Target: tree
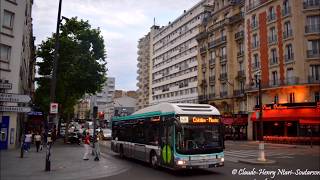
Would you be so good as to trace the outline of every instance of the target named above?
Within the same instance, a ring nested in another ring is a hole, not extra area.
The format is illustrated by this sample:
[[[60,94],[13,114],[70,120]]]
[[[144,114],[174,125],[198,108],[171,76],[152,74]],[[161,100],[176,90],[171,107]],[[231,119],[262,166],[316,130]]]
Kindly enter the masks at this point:
[[[56,102],[60,104],[60,114],[65,119],[69,120],[69,116],[73,111],[74,105],[86,94],[95,94],[96,92],[101,90],[103,85],[106,80],[106,74],[107,70],[106,65],[106,54],[104,42],[100,29],[93,29],[88,21],[78,20],[76,16],[66,21],[66,23],[60,26],[60,38],[59,42],[60,46],[58,53],[59,57],[57,74],[56,97]],[[38,86],[35,93],[35,103],[42,108],[44,112],[48,113],[50,100],[50,83],[53,70],[53,66],[55,43],[55,34],[51,34],[53,35],[40,44],[37,51],[37,57],[42,59],[36,63],[39,68],[38,73],[40,77],[36,79]]]

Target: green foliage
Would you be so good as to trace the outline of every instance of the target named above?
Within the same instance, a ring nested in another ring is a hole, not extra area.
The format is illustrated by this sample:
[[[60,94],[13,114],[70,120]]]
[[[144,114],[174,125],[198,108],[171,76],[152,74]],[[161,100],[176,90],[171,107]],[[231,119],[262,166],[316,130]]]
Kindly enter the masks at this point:
[[[75,17],[70,19],[60,26],[59,54],[57,74],[56,95],[56,100],[62,107],[62,112],[65,116],[68,113],[72,113],[74,105],[86,94],[95,94],[96,92],[101,90],[103,85],[106,80],[106,55],[103,37],[99,29],[92,29],[88,21],[79,20]],[[38,73],[41,77],[37,79],[38,87],[35,96],[36,104],[42,108],[47,113],[49,109],[50,95],[50,78],[53,70],[53,66],[55,43],[55,33],[49,38],[40,44],[37,51],[37,56],[43,60],[37,62],[39,69]]]

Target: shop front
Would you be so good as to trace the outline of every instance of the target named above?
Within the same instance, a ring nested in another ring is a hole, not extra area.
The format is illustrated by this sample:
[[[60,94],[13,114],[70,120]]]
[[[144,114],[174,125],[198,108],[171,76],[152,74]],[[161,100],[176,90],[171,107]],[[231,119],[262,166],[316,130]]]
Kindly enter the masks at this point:
[[[308,144],[308,142],[312,137],[314,141],[319,141],[317,137],[320,137],[320,108],[317,106],[310,107],[296,106],[292,107],[288,106],[280,106],[272,108],[268,107],[264,107],[262,112],[263,130],[263,136],[266,141],[273,141],[277,142],[286,143],[286,139],[291,142],[295,141],[295,140],[300,138],[301,144]],[[260,131],[260,120],[257,116],[259,109],[251,115],[251,120],[253,123],[253,136],[255,140],[258,140],[258,136]]]
[[[232,116],[230,117],[226,116],[222,117],[222,122],[224,123],[225,127],[225,140],[247,140],[247,132],[248,118],[246,114],[239,114],[232,117]]]

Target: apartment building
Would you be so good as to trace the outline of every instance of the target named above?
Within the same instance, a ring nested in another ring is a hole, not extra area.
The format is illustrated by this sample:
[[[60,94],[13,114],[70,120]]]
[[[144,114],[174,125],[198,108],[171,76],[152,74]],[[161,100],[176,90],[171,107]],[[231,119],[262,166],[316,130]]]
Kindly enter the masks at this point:
[[[199,44],[198,49],[198,54],[197,58],[198,62],[198,86],[199,102],[213,105],[218,108],[222,115],[222,119],[226,127],[226,138],[232,137],[232,134],[237,135],[236,139],[246,139],[247,123],[246,98],[245,93],[245,85],[246,77],[245,68],[246,64],[244,59],[244,0],[233,0],[229,1],[225,0],[216,0],[212,6],[206,6],[205,17],[199,27],[200,33],[197,38]]]
[[[202,0],[187,11],[184,11],[182,15],[164,27],[152,26],[150,34],[151,59],[150,66],[150,79],[149,83],[150,89],[149,91],[150,95],[149,104],[152,105],[162,102],[198,103],[198,96],[197,87],[198,81],[197,77],[198,75],[197,50],[198,45],[196,37],[199,33],[198,25],[201,23],[204,17],[204,13],[205,5],[212,3],[212,1]]]
[[[319,100],[320,94],[320,23],[320,0],[247,0],[245,6],[246,6],[245,25],[245,55],[247,64],[246,67],[248,73],[246,78],[248,103],[248,111],[255,112],[259,106],[259,95],[258,93],[259,81],[262,89],[262,103],[263,107],[262,120],[264,124],[264,136],[309,136],[309,131],[318,136],[320,133],[320,120],[319,116],[320,112]],[[249,129],[250,137],[256,138],[259,131],[257,113],[252,113],[249,118]]]
[[[74,110],[74,116],[75,116],[74,118],[79,120],[82,121],[89,119],[90,111],[90,99],[87,95],[86,97],[80,100],[78,104],[75,105]]]
[[[138,110],[143,108],[149,106],[149,76],[150,68],[149,70],[150,54],[150,33],[148,33],[145,37],[141,38],[138,43],[138,68],[137,72],[138,74],[137,81],[138,79],[137,88],[138,86],[137,94],[138,98],[137,109]]]
[[[12,93],[32,96],[34,92],[35,58],[35,53],[34,40],[32,28],[32,20],[31,16],[33,1],[31,0],[1,0],[0,3],[0,67],[0,92],[5,93]],[[27,117],[25,108],[18,108],[18,106],[22,106],[22,103],[0,102],[1,109],[0,124],[1,130],[0,149],[14,148],[19,144],[20,136],[20,130]]]
[[[98,107],[98,111],[99,119],[102,120],[110,120],[112,113],[114,110],[114,104],[113,104],[115,88],[115,78],[113,77],[107,77],[107,80],[104,85],[101,92],[100,92],[95,95],[90,97],[90,108],[92,113],[92,111],[94,106],[96,106]]]

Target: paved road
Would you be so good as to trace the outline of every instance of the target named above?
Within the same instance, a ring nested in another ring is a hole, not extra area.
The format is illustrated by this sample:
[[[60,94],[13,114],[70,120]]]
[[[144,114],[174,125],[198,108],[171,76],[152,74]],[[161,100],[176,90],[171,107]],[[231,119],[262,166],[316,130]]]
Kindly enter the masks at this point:
[[[126,159],[121,159],[116,155],[110,151],[108,142],[104,147],[102,145],[102,151],[108,155],[106,156],[113,156],[116,158],[114,164],[119,162],[127,164],[128,170],[116,175],[98,179],[101,180],[120,180],[124,179],[137,180],[150,180],[164,179],[168,180],[175,179],[210,180],[214,179],[217,180],[245,180],[250,179],[262,180],[271,179],[280,180],[284,179],[293,180],[298,179],[319,180],[320,175],[316,176],[288,175],[292,169],[292,173],[303,171],[307,169],[310,170],[316,170],[320,172],[319,151],[319,146],[311,148],[306,146],[296,146],[278,145],[266,144],[266,151],[267,157],[277,161],[277,163],[272,165],[254,165],[239,163],[238,160],[245,158],[252,158],[256,157],[257,152],[257,143],[247,142],[227,142],[226,147],[226,161],[224,167],[202,170],[189,170],[173,171],[161,168],[156,170],[149,167],[148,164],[134,160]],[[248,175],[255,172],[257,175]],[[287,172],[287,176],[283,174]]]

